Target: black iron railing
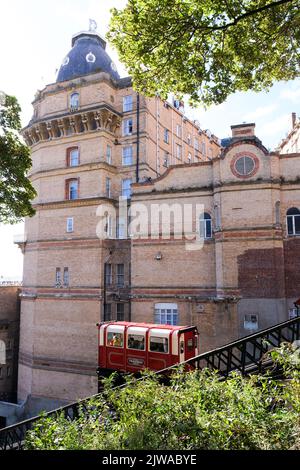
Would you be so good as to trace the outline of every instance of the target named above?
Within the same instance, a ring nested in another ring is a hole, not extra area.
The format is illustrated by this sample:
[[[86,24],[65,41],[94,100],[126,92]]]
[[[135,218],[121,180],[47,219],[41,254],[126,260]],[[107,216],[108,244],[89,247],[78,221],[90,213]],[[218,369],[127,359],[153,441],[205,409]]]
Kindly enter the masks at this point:
[[[182,364],[198,369],[208,368],[218,370],[222,377],[227,377],[233,371],[238,371],[244,375],[259,372],[263,372],[265,367],[269,365],[270,360],[266,357],[266,353],[271,349],[275,347],[279,347],[283,342],[292,342],[300,339],[300,317],[295,318],[248,336],[219,348],[213,350],[199,355]],[[26,432],[31,429],[40,418],[40,416],[38,416],[0,430],[0,450],[19,450],[23,449]],[[63,413],[66,418],[73,420],[79,416],[79,411],[89,413],[89,408],[88,404],[90,399],[100,397],[101,393],[46,413],[46,417],[53,416]],[[171,367],[157,372],[162,378],[169,374],[176,366]]]

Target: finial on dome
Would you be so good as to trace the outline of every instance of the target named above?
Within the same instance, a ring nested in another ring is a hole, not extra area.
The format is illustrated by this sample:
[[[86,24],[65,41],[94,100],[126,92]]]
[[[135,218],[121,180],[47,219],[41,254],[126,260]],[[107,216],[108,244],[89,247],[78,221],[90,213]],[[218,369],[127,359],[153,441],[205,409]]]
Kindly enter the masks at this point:
[[[97,22],[95,20],[91,19],[89,19],[89,31],[91,32],[95,32],[97,29]]]

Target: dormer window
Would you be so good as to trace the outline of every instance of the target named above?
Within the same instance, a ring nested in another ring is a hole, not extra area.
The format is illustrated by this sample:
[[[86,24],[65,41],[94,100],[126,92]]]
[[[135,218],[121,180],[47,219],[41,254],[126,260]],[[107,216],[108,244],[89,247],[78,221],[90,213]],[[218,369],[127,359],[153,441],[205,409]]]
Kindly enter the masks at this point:
[[[78,110],[79,106],[79,93],[75,92],[76,93],[72,93],[70,97],[70,109],[71,111],[75,111]]]

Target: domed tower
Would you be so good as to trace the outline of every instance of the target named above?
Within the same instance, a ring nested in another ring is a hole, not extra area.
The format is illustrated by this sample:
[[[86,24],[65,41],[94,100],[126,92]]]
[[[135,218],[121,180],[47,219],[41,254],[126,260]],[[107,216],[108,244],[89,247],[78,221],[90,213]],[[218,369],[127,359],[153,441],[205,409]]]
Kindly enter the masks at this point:
[[[34,115],[22,134],[32,151],[32,166],[30,178],[37,191],[37,197],[33,202],[36,212],[35,216],[26,220],[25,227],[23,289],[21,307],[21,332],[19,366],[19,401],[26,401],[28,415],[95,393],[97,389],[97,334],[96,323],[102,320],[130,318],[129,285],[130,246],[119,211],[119,197],[130,198],[130,185],[142,175],[154,174],[144,160],[140,164],[138,154],[141,144],[137,125],[142,115],[137,94],[132,90],[130,78],[121,79],[114,64],[105,49],[107,43],[93,30],[76,34],[72,39],[72,48],[62,63],[56,81],[37,93],[33,102]],[[99,239],[99,223],[105,235]]]

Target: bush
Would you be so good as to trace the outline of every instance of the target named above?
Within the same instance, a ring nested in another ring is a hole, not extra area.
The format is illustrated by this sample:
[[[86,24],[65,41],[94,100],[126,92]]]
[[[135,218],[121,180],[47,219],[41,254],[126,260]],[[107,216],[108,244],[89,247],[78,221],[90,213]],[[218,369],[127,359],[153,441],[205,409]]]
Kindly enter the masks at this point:
[[[26,441],[26,449],[76,449],[133,450],[137,449],[170,450],[218,449],[223,450],[266,450],[300,448],[300,427],[299,422],[300,400],[299,371],[295,365],[291,366],[291,352],[284,347],[274,354],[274,358],[284,366],[287,376],[285,380],[275,381],[269,376],[253,376],[246,378],[234,373],[229,379],[221,381],[216,373],[208,370],[184,373],[179,367],[174,373],[169,386],[160,384],[155,374],[147,372],[148,376],[139,381],[134,381],[130,378],[126,387],[113,389],[108,381],[102,398],[88,402],[88,410],[81,410],[79,418],[71,422],[61,415],[57,417],[42,417],[33,430],[28,433]]]

